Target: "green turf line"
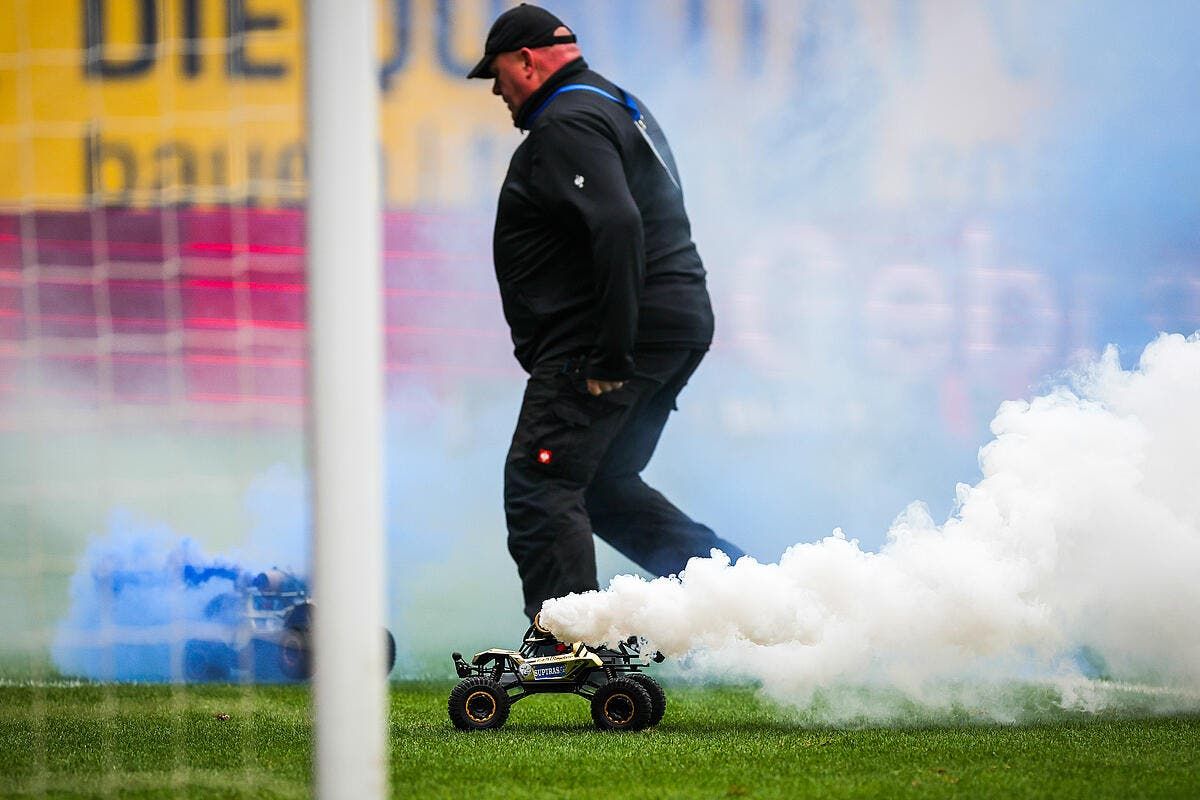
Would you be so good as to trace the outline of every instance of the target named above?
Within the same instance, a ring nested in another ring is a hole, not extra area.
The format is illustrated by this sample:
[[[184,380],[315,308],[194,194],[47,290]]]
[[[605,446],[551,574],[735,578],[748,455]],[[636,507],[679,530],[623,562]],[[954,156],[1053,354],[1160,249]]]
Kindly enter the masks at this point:
[[[391,704],[392,782],[395,795],[428,798],[551,798],[622,795],[658,798],[927,797],[1067,798],[1200,797],[1200,716],[1141,717],[1071,714],[1027,726],[965,723],[895,727],[834,728],[805,722],[803,715],[762,702],[750,688],[668,687],[669,713],[660,728],[637,734],[603,734],[592,729],[586,701],[570,696],[532,697],[514,706],[508,725],[498,732],[464,734],[452,730],[444,708],[450,684],[394,684]],[[233,687],[85,686],[0,687],[0,797],[83,797],[307,798],[312,747],[309,701],[306,687]]]

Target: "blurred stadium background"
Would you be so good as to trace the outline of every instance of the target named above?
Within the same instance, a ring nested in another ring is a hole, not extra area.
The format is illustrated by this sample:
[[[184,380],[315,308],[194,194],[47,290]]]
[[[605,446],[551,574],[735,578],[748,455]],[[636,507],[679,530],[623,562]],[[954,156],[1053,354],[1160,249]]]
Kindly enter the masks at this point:
[[[1200,106],[1195,101],[1200,14],[1192,3],[905,0],[545,0],[577,33],[590,64],[653,106],[675,149],[718,314],[718,339],[651,466],[653,481],[693,513],[764,560],[840,527],[873,548],[906,503],[923,498],[938,517],[950,512],[956,481],[973,482],[992,412],[1112,341],[1131,359],[1158,332],[1200,329]],[[0,0],[0,609],[0,666],[10,678],[54,675],[50,649],[100,560],[161,556],[151,543],[192,539],[211,561],[306,570],[303,15],[300,0]],[[522,389],[490,271],[490,232],[496,192],[518,135],[486,83],[463,81],[493,17],[511,3],[482,0],[382,0],[380,7],[381,154],[384,170],[390,613],[403,675],[445,674],[445,654],[521,630],[519,587],[504,546],[500,468]],[[605,551],[606,576],[632,567]]]

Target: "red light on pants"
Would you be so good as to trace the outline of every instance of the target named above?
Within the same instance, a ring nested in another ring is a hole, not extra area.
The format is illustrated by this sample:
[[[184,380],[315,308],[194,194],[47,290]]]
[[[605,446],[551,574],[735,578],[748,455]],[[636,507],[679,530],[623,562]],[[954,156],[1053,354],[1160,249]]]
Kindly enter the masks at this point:
[[[553,458],[552,451],[545,449],[541,449],[538,451],[537,458],[538,462],[545,465],[551,463]]]

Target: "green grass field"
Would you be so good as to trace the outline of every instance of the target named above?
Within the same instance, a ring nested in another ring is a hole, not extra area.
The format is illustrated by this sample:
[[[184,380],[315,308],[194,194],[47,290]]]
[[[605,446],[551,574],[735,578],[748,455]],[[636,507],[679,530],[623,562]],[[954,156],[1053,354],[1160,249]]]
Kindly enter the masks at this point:
[[[444,711],[449,684],[394,684],[391,709],[391,780],[395,796],[477,798],[647,797],[651,798],[898,797],[1200,797],[1200,716],[1135,718],[1059,713],[1035,724],[1017,726],[960,722],[893,727],[832,728],[805,723],[803,715],[762,702],[751,689],[668,686],[669,713],[660,728],[638,734],[602,734],[592,729],[586,702],[574,697],[534,697],[515,705],[507,727],[498,732],[463,734],[452,730]],[[304,686],[173,688],[167,686],[0,686],[0,797],[288,798],[308,796],[312,738],[308,692]]]

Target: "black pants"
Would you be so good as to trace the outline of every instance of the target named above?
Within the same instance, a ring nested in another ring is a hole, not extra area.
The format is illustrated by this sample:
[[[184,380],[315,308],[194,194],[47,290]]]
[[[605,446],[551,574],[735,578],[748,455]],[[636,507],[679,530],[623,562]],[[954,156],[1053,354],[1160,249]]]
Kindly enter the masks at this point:
[[[505,506],[508,528],[508,546],[522,580],[526,614],[532,618],[545,599],[598,588],[593,532],[647,571],[662,576],[681,571],[691,556],[707,556],[715,546],[736,560],[744,551],[715,535],[712,530],[688,517],[639,477],[653,453],[676,398],[704,356],[704,350],[660,349],[637,352],[637,375],[618,390],[596,397],[588,394],[578,358],[537,365],[530,377],[505,467]]]

